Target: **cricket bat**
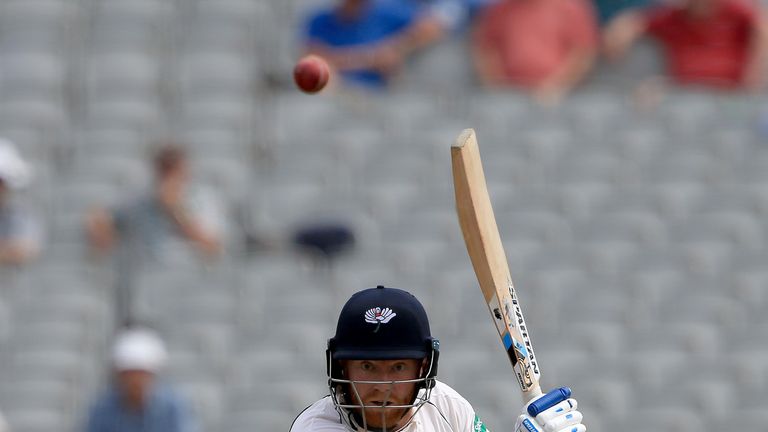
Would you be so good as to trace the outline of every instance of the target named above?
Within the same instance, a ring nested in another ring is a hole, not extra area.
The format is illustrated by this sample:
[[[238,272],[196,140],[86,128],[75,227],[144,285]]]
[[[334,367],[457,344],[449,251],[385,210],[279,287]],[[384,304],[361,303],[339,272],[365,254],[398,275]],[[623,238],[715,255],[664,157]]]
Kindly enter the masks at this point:
[[[489,196],[475,133],[473,129],[466,129],[459,136],[451,149],[453,176],[457,214],[467,250],[487,305],[512,365],[525,403],[543,395],[539,384],[540,370],[513,283]]]

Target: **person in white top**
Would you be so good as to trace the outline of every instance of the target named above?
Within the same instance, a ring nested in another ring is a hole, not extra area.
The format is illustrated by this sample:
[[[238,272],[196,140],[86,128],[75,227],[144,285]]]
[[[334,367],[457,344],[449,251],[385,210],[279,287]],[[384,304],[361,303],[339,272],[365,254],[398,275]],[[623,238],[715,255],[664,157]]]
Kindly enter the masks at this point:
[[[346,432],[350,431],[397,432],[481,432],[489,430],[476,413],[470,403],[448,385],[437,380],[439,341],[431,336],[427,314],[419,301],[411,294],[403,290],[379,286],[358,292],[351,297],[343,307],[338,320],[336,333],[328,342],[326,357],[330,394],[311,405],[299,414],[291,426],[290,432]],[[582,423],[583,416],[577,409],[577,402],[570,397],[570,389],[563,386],[527,404],[518,418],[514,430],[518,432],[586,432],[586,427]]]

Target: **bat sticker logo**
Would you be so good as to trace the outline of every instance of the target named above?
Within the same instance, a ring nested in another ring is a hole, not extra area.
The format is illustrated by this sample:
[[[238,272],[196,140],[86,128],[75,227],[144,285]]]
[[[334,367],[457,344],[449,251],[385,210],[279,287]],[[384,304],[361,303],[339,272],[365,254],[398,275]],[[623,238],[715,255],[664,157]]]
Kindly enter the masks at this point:
[[[512,310],[512,306],[510,302],[510,299],[505,297],[504,300],[504,314],[505,314],[507,318],[507,322],[509,325],[510,329],[514,328],[515,322],[515,318]]]
[[[531,344],[530,338],[514,288],[511,279],[508,279],[508,291],[511,299],[515,317],[514,321],[522,338],[523,350],[518,349],[518,352],[522,355],[520,360],[524,360],[526,380],[530,382],[530,378],[531,372],[537,379],[540,375],[538,363]]]

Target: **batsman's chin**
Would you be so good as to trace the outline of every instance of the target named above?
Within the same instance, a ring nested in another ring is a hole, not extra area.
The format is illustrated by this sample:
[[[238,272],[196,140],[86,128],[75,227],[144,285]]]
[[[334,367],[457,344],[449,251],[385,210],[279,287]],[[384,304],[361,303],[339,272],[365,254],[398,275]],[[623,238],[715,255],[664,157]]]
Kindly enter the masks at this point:
[[[389,402],[385,404],[380,401],[371,401],[366,404],[366,406],[361,414],[365,417],[366,423],[370,426],[377,428],[385,428],[390,429],[396,426],[400,420],[406,417],[409,408],[392,408],[388,406],[398,405],[397,403]]]

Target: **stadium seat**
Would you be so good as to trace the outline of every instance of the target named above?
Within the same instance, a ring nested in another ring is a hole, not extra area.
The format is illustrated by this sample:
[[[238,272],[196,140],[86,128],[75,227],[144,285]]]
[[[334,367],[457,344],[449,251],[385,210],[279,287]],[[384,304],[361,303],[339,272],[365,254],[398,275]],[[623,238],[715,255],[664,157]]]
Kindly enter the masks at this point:
[[[713,422],[727,419],[731,419],[734,412],[737,408],[736,403],[737,397],[735,393],[735,389],[729,384],[727,380],[720,377],[710,377],[702,376],[687,383],[686,390],[691,406],[697,411],[705,415],[707,419]]]
[[[54,410],[38,409],[33,408],[29,409],[8,410],[4,413],[10,426],[16,430],[20,430],[32,432],[42,432],[54,430],[64,424],[70,424],[66,417],[62,415],[59,411]]]
[[[499,213],[497,217],[500,232],[505,241],[525,240],[533,240],[540,243],[553,245],[562,244],[569,244],[573,239],[574,234],[568,223],[558,214],[552,211],[545,210],[529,209],[522,206],[506,213]]]
[[[186,124],[191,124],[206,125],[210,127],[229,128],[236,130],[241,129],[251,121],[254,110],[251,100],[247,94],[240,94],[235,96],[229,95],[218,95],[193,97],[193,94],[186,100],[181,108],[182,121]]]
[[[252,87],[253,72],[250,64],[241,56],[216,52],[191,54],[182,60],[182,67],[180,80],[183,94],[192,96],[202,94],[239,94],[248,93]]]
[[[739,167],[742,171],[734,173],[749,182],[760,183],[765,184],[768,180],[768,176],[765,171],[760,169],[765,163],[768,158],[765,153],[757,152],[757,154],[751,154],[750,152],[748,159]]]
[[[569,150],[571,146],[575,145],[575,141],[568,129],[557,125],[554,127],[541,127],[525,131],[519,140],[519,145],[524,153],[531,163],[539,164],[545,167],[556,166],[557,164]]]
[[[760,145],[760,137],[757,130],[752,123],[738,128],[731,124],[722,128],[718,128],[714,130],[704,139],[700,141],[700,145],[702,145],[718,159],[723,163],[737,168],[750,161],[755,156],[754,152]]]
[[[74,323],[63,321],[41,321],[35,322],[30,322],[20,323],[14,327],[14,335],[24,341],[25,348],[42,348],[60,350],[74,349],[78,351],[86,350],[86,335],[79,323]]]
[[[674,431],[685,432],[691,432],[704,430],[705,421],[702,416],[690,409],[687,409],[678,405],[661,408],[653,408],[638,410],[631,415],[627,420],[625,426],[625,430],[629,432],[637,432],[646,430],[650,427],[658,431],[670,432]]]
[[[517,140],[510,139],[517,136],[510,133],[518,126],[526,125],[525,121],[529,114],[527,101],[521,94],[488,92],[480,92],[473,95],[469,102],[468,124],[477,129],[478,139],[483,142],[483,148],[498,148],[502,149],[516,146]]]
[[[424,91],[430,89],[436,92],[447,93],[461,93],[460,89],[474,85],[475,79],[471,65],[464,60],[470,57],[469,42],[460,35],[449,35],[449,36],[423,52],[420,56],[416,57],[410,66],[407,74],[402,74],[395,86],[399,90],[403,89],[418,91]],[[433,72],[442,71],[438,74]]]
[[[673,135],[681,136],[679,135],[692,136],[689,134],[696,134],[702,130],[706,131],[713,123],[717,116],[716,105],[712,103],[711,97],[705,93],[701,92],[680,92],[673,97],[666,99],[660,108],[660,116],[665,119],[669,132]],[[694,144],[689,141],[683,141],[682,144]]]
[[[625,379],[597,376],[588,378],[577,387],[573,389],[578,395],[580,403],[579,408],[584,414],[585,418],[594,416],[600,418],[604,417],[611,418],[622,418],[627,415],[632,411],[635,394],[630,383]]]
[[[573,182],[600,182],[612,184],[619,184],[634,183],[639,175],[636,166],[625,163],[619,158],[614,156],[604,154],[594,155],[583,155],[584,149],[580,148],[572,149],[572,153],[580,153],[564,157],[559,165],[553,170],[553,174],[557,177],[557,181],[566,184]]]
[[[245,160],[251,156],[250,152],[252,143],[248,142],[248,137],[240,131],[223,128],[209,128],[204,127],[190,128],[182,132],[181,136],[179,139],[184,147],[190,154],[192,158],[197,158],[218,157],[233,160]]]
[[[625,98],[608,91],[577,91],[573,96],[563,101],[564,105],[563,109],[572,123],[584,139],[583,145],[589,149],[592,145],[596,149],[606,150],[603,140],[611,140],[613,131],[620,125],[625,125],[630,119],[631,110]]]
[[[111,52],[123,50],[140,50],[145,52],[158,54],[161,49],[170,48],[169,42],[172,35],[173,11],[173,4],[157,0],[104,0],[98,2],[90,10],[92,22],[90,41],[95,52]]]
[[[71,2],[59,0],[37,0],[33,1],[17,0],[10,0],[3,3],[0,15],[0,26],[2,30],[0,37],[5,48],[18,53],[39,52],[60,55],[66,54],[74,40],[73,34],[70,30],[75,23],[75,7]]]
[[[637,245],[663,245],[667,238],[667,227],[663,220],[652,212],[646,210],[628,211],[607,213],[596,216],[575,227],[575,236],[581,241],[589,242],[614,241],[633,243]]]
[[[615,137],[608,142],[614,142],[616,150],[625,160],[643,163],[665,154],[668,143],[663,129],[652,123],[640,122],[635,121],[628,124],[626,128],[622,128],[615,131]]]
[[[45,139],[52,143],[62,143],[69,124],[68,114],[61,105],[54,104],[47,100],[33,99],[27,100],[7,100],[0,104],[0,116],[5,124],[17,127],[24,127],[37,130],[45,134]],[[54,140],[52,136],[58,137]]]
[[[695,181],[685,180],[672,180],[663,182],[650,188],[656,199],[657,204],[662,212],[668,219],[673,220],[690,216],[695,210],[699,204],[707,195],[704,184]]]
[[[73,351],[71,347],[64,350],[57,350],[41,348],[40,349],[28,348],[30,349],[17,348],[9,364],[9,371],[13,371],[16,365],[24,365],[27,371],[33,366],[37,369],[37,375],[31,378],[44,377],[49,377],[63,384],[76,382],[89,367],[96,366],[82,353]],[[67,402],[62,399],[57,399],[60,404]],[[34,396],[28,399],[28,403],[35,400]],[[38,388],[43,388],[47,386],[42,385]],[[63,408],[63,404],[58,407]]]
[[[77,161],[86,168],[91,165],[90,158],[111,158],[130,159],[143,162],[148,160],[155,142],[142,131],[130,128],[123,128],[95,125],[84,129],[77,140]]]
[[[159,74],[159,66],[157,61],[150,56],[139,52],[129,52],[125,53],[108,53],[91,56],[87,72],[87,84],[88,99],[92,101],[109,101],[129,97],[133,99],[140,98],[151,102],[160,91]]]
[[[730,294],[732,296],[745,306],[752,319],[759,319],[768,299],[766,296],[766,288],[768,285],[768,271],[761,269],[745,269],[735,274],[729,282]],[[765,256],[758,255],[754,255],[754,259],[763,258]]]
[[[672,240],[682,243],[701,241],[716,241],[728,243],[743,250],[760,250],[763,246],[765,236],[759,223],[750,215],[743,211],[733,211],[723,210],[700,215],[693,215],[672,230],[675,234]]]
[[[682,371],[685,367],[687,363],[686,356],[682,351],[674,348],[662,348],[657,345],[654,347],[634,347],[632,351],[632,359],[629,364],[631,368],[629,376],[640,397],[656,392],[663,387]],[[652,401],[648,399],[644,400],[648,402]]]
[[[191,407],[200,419],[203,426],[207,429],[213,428],[220,424],[224,410],[223,401],[222,388],[216,382],[198,381],[183,381],[178,383],[178,392],[190,401]]]
[[[12,326],[13,320],[12,312],[9,307],[6,301],[0,297],[0,347],[4,347],[5,342],[9,337],[12,331],[14,331],[14,327]]]
[[[105,127],[124,129],[144,130],[149,136],[158,135],[162,127],[165,113],[155,98],[147,99],[140,96],[135,98],[127,96],[117,98],[108,98],[104,100],[99,99],[91,101],[87,107],[86,122],[93,124],[99,124]]]
[[[732,411],[727,418],[717,423],[716,424],[718,428],[738,428],[742,430],[757,430],[765,424],[766,420],[766,414],[764,410],[756,409],[752,409],[746,410],[745,409]]]
[[[234,412],[231,416],[225,423],[227,430],[234,432],[245,432],[252,431],[253,425],[258,425],[268,430],[278,430],[289,427],[291,423],[297,414],[285,408],[278,410],[259,407],[251,407],[249,411]]]
[[[265,30],[261,24],[268,23],[271,7],[269,3],[237,0],[218,1],[200,0],[180,6],[189,8],[184,15],[183,28],[184,33],[187,37],[182,41],[182,51],[187,52],[194,52],[203,51],[232,53],[245,58],[250,54],[259,53],[256,49],[257,43],[263,39],[259,35]],[[248,61],[259,62],[263,60],[263,56],[257,55]]]
[[[479,89],[467,73],[468,62],[450,67],[467,50],[463,40],[449,40],[407,66],[392,91],[375,94],[331,90],[311,97],[294,90],[288,73],[300,52],[298,27],[310,10],[328,3],[323,0],[199,0],[179,2],[156,0],[7,0],[0,3],[0,134],[14,141],[36,172],[36,183],[20,197],[43,210],[47,236],[43,256],[26,268],[0,269],[0,407],[15,432],[78,430],[90,399],[108,377],[109,342],[115,319],[115,268],[107,261],[91,261],[82,226],[86,210],[96,204],[110,207],[151,180],[149,158],[159,138],[177,141],[190,152],[196,186],[208,186],[235,203],[244,229],[264,242],[245,253],[230,242],[220,262],[203,264],[189,258],[170,268],[155,262],[136,271],[135,313],[160,328],[172,355],[167,375],[193,402],[206,430],[229,432],[285,429],[301,409],[327,393],[323,353],[341,306],[352,292],[381,283],[411,290],[423,301],[442,346],[440,377],[464,394],[493,430],[511,426],[521,402],[511,368],[491,324],[455,218],[448,147],[463,127],[476,128],[499,229],[547,386],[571,385],[592,432],[765,430],[763,405],[768,386],[766,234],[768,210],[765,101],[761,96],[670,87],[655,110],[636,106],[629,87],[661,70],[656,48],[643,42],[622,65],[600,65],[592,78],[556,107],[540,107],[523,92]],[[357,247],[325,266],[293,248],[290,237],[299,226],[327,221],[343,223],[354,231]],[[239,236],[238,227],[227,223],[227,239]],[[451,70],[428,78],[435,69]]]
[[[303,95],[287,94],[275,99],[274,116],[276,129],[282,142],[288,142],[292,139],[301,139],[306,140],[316,138],[319,132],[329,132],[335,128],[331,126],[340,115],[341,110],[338,100],[321,96],[316,98],[307,98]],[[297,117],[303,120],[300,122],[296,122]],[[339,130],[345,129],[339,126]]]
[[[67,71],[67,65],[58,56],[45,53],[21,52],[2,55],[3,70],[0,76],[0,85],[6,98],[33,98],[38,97],[53,101],[61,102],[64,97],[64,89]]]

